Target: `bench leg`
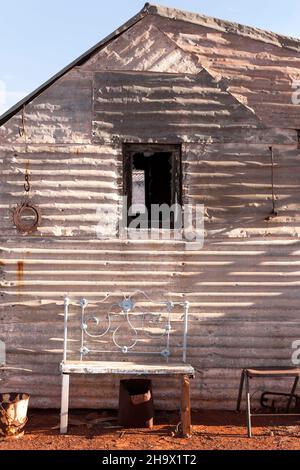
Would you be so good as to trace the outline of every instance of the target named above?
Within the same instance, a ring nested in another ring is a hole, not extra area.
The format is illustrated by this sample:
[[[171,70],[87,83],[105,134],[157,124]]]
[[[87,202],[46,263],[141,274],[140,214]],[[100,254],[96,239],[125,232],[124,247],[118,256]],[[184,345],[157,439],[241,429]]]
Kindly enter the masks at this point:
[[[247,425],[248,437],[251,438],[252,436],[251,414],[251,399],[249,383],[249,378],[247,374],[248,373],[245,373],[246,391],[246,398],[247,416]]]
[[[189,437],[191,434],[191,418],[190,395],[190,380],[188,376],[183,376],[182,381],[181,404],[181,414],[182,432],[182,436],[185,437]]]
[[[68,420],[69,398],[69,384],[70,378],[69,374],[62,374],[62,384],[61,401],[61,405],[60,426],[60,432],[61,434],[65,434],[67,433],[68,425]]]
[[[245,370],[243,370],[241,374],[240,384],[239,388],[239,392],[238,396],[237,403],[236,411],[239,412],[241,411],[241,403],[243,390],[244,386],[245,376]]]

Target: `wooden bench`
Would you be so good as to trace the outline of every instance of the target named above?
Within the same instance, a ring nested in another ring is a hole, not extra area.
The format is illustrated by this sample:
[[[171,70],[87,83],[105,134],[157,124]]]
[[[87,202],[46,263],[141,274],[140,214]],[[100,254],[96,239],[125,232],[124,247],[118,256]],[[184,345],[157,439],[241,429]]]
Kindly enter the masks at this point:
[[[124,297],[121,301],[113,303],[105,309],[106,324],[101,332],[97,332],[100,324],[99,318],[95,316],[87,316],[86,311],[89,302],[82,298],[79,304],[81,308],[80,325],[80,348],[77,352],[78,359],[68,359],[68,327],[70,299],[65,297],[64,304],[64,356],[60,368],[62,375],[61,416],[60,430],[61,434],[66,434],[68,429],[69,391],[70,374],[93,374],[144,377],[154,377],[163,376],[181,378],[181,428],[183,437],[191,434],[190,386],[190,380],[195,374],[194,368],[186,363],[189,307],[188,302],[154,302],[141,291],[134,294],[144,297],[140,309],[138,302],[133,301],[133,297]],[[176,305],[183,310],[183,321],[178,322],[183,326],[182,345],[182,361],[173,361],[171,338],[173,327],[172,315]],[[133,338],[130,344],[122,344],[118,336],[122,331],[124,325],[131,330]],[[164,312],[152,312],[144,311],[145,303],[165,308]],[[121,355],[125,357],[134,357],[134,361],[128,360],[124,361],[104,360],[104,356],[117,357]],[[111,295],[107,295],[104,300],[92,305],[95,309],[106,302]],[[88,356],[93,357],[100,355],[100,360],[88,360]],[[155,348],[149,348],[152,339],[155,339]],[[113,325],[113,316],[119,317],[117,324]],[[151,362],[139,360],[142,357],[151,358]],[[95,349],[99,344],[100,339],[102,349]],[[139,319],[141,326],[135,325]],[[158,345],[158,340],[162,341],[162,346]],[[89,332],[93,325],[95,331]],[[76,301],[73,305],[78,308]],[[144,326],[148,319],[147,328]],[[104,338],[107,340],[104,347]]]

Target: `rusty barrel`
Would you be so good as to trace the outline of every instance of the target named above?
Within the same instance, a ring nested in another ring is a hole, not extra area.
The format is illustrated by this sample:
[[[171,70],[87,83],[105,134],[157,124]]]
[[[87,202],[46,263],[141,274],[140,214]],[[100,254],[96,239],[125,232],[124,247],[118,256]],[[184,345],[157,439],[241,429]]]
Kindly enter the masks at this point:
[[[29,399],[29,395],[25,393],[5,393],[0,395],[0,434],[6,437],[19,437],[24,434],[24,428],[28,420],[27,415],[28,405]]]
[[[154,409],[152,389],[152,384],[151,380],[138,379],[120,380],[119,407],[119,424],[124,427],[147,428],[153,428]]]

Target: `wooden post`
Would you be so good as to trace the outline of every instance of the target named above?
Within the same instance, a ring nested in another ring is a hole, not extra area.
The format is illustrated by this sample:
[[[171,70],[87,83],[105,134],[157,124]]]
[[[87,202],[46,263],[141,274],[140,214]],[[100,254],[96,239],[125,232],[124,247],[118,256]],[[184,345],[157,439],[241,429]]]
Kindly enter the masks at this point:
[[[69,398],[69,382],[70,378],[69,374],[62,374],[62,386],[61,401],[61,405],[60,426],[60,432],[61,434],[65,434],[67,433],[68,425],[68,420]]]
[[[182,433],[182,437],[189,437],[191,434],[191,418],[190,395],[190,381],[189,377],[185,375],[185,376],[182,377],[182,383],[181,406],[181,413]]]
[[[249,377],[247,373],[245,374],[246,390],[246,396],[247,416],[247,423],[248,437],[250,438],[252,437],[252,433],[251,414],[251,398],[249,382]]]
[[[70,300],[67,296],[64,301],[64,345],[63,358],[63,362],[66,362],[67,358],[67,353],[68,335],[68,312],[70,301]]]

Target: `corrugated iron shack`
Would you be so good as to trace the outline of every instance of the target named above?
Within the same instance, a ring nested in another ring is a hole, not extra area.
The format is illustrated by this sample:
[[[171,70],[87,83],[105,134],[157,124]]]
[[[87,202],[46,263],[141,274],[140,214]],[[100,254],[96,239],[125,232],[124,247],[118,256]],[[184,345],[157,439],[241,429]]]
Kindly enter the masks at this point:
[[[0,118],[1,195],[1,291],[0,338],[6,342],[6,368],[1,371],[0,388],[7,390],[22,389],[32,395],[31,406],[60,407],[59,363],[62,358],[63,298],[66,293],[75,298],[101,299],[109,292],[134,292],[137,287],[154,297],[189,301],[191,311],[188,361],[198,370],[192,389],[193,408],[232,408],[236,399],[240,369],[249,366],[291,365],[292,342],[300,337],[299,311],[300,285],[300,149],[300,106],[294,100],[300,80],[300,40],[229,22],[163,7],[147,4],[140,13],[55,76]],[[180,147],[182,176],[179,182],[182,201],[205,204],[205,243],[202,250],[187,250],[185,240],[123,240],[117,236],[118,203],[123,194],[127,168],[123,159],[129,144],[158,145],[161,150]],[[98,382],[92,377],[77,377],[71,400],[72,407],[116,407],[118,382],[109,377]],[[41,212],[37,230],[28,234],[18,232],[13,219],[14,209],[24,200],[24,179],[28,174],[30,184],[30,198]],[[178,389],[172,380],[157,380],[156,385],[156,405],[161,408],[177,408]],[[98,205],[107,206],[109,217],[105,237],[99,239],[95,230],[99,222]]]

